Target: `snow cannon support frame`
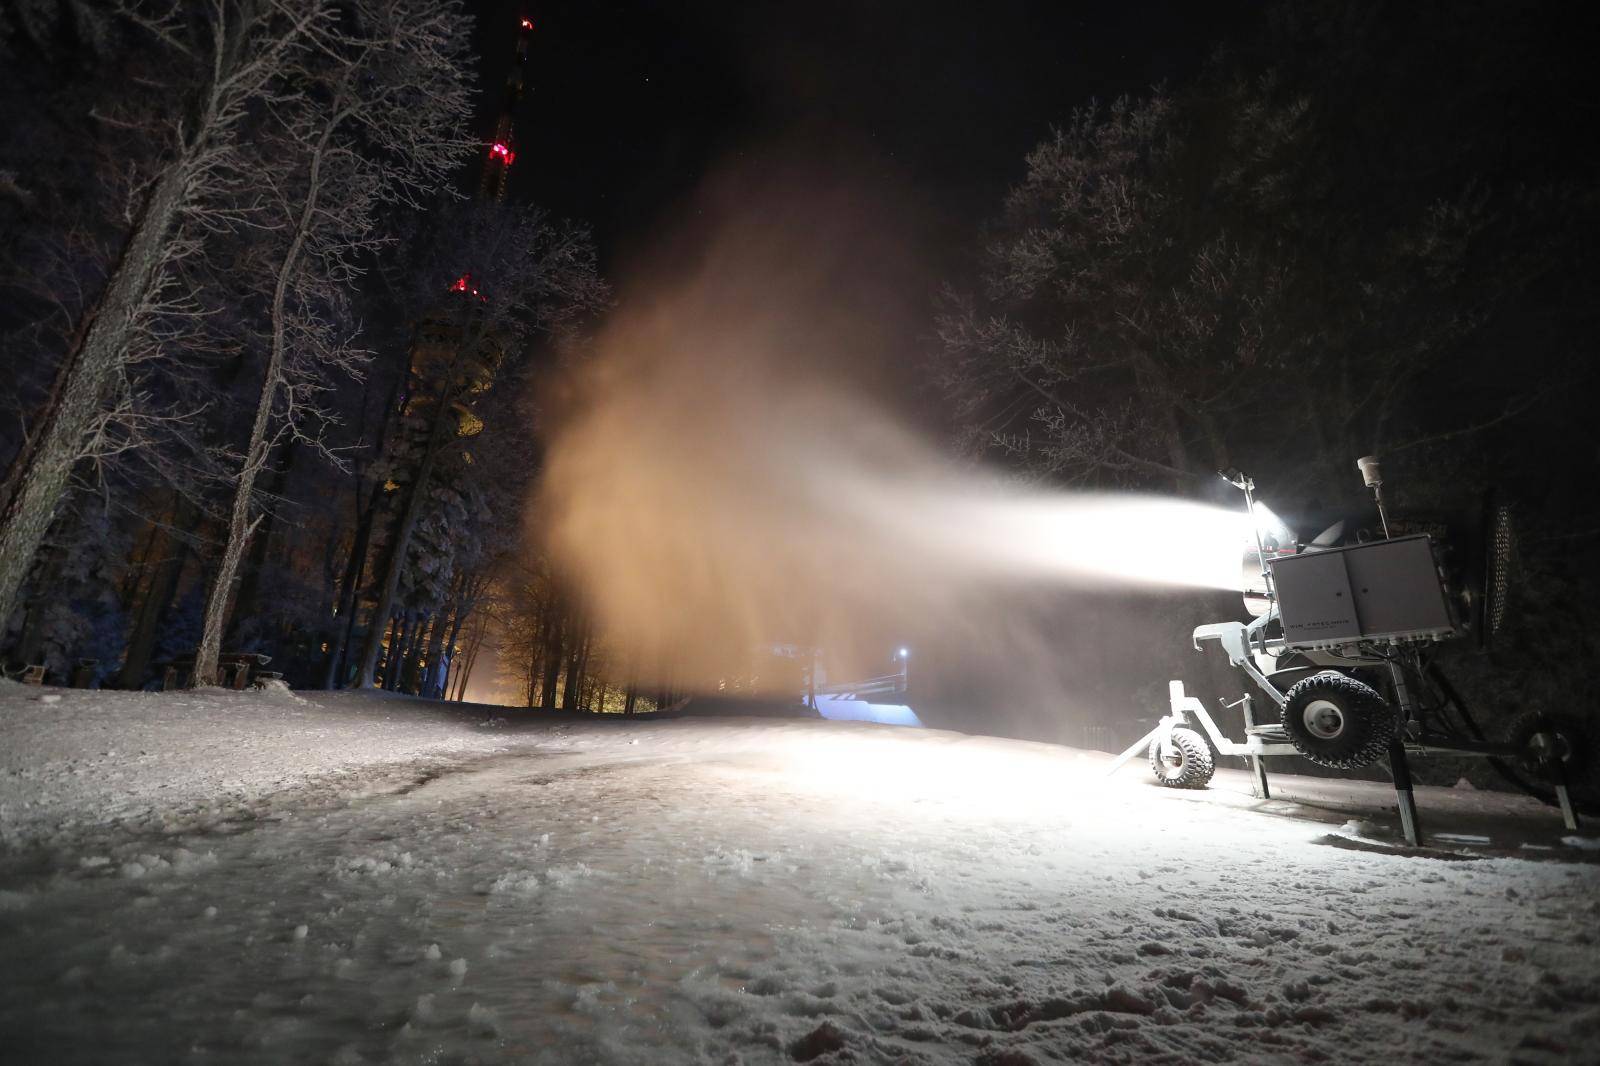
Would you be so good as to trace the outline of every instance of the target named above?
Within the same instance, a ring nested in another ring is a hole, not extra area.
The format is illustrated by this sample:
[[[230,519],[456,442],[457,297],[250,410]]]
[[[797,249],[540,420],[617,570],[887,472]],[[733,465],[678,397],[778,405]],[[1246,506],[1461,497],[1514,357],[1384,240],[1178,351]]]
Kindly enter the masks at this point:
[[[1501,741],[1490,741],[1435,660],[1436,645],[1473,627],[1496,629],[1503,614],[1511,542],[1505,509],[1491,510],[1480,588],[1453,595],[1438,560],[1438,546],[1430,533],[1391,537],[1378,460],[1366,456],[1357,464],[1378,501],[1383,537],[1337,547],[1342,523],[1307,544],[1268,545],[1261,531],[1252,479],[1234,471],[1221,476],[1243,492],[1256,537],[1253,565],[1259,569],[1259,586],[1246,590],[1246,605],[1261,612],[1249,623],[1230,621],[1198,626],[1191,635],[1195,649],[1212,640],[1278,710],[1278,722],[1259,722],[1251,692],[1222,706],[1242,709],[1244,740],[1231,740],[1180,679],[1169,682],[1169,711],[1151,731],[1116,757],[1108,776],[1144,750],[1157,781],[1169,788],[1203,788],[1214,773],[1212,753],[1248,759],[1257,797],[1271,798],[1264,759],[1297,756],[1330,768],[1350,770],[1387,758],[1405,840],[1414,847],[1423,843],[1407,757],[1433,755],[1484,757],[1521,789],[1559,807],[1568,829],[1579,828],[1570,778],[1596,780],[1600,740],[1582,718],[1531,713],[1515,719]]]

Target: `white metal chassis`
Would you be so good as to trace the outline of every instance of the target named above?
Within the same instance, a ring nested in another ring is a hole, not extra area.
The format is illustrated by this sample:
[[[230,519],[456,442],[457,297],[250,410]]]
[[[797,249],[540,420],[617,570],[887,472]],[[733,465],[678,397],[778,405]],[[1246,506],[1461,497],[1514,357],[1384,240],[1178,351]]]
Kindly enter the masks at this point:
[[[1148,750],[1152,743],[1159,743],[1161,751],[1165,752],[1173,728],[1190,725],[1190,714],[1204,730],[1219,755],[1250,757],[1255,790],[1259,798],[1268,798],[1269,794],[1261,758],[1267,756],[1294,756],[1300,754],[1290,742],[1265,739],[1254,732],[1249,695],[1243,698],[1246,721],[1246,736],[1244,742],[1234,742],[1222,732],[1198,698],[1186,694],[1182,680],[1171,680],[1169,684],[1170,712],[1161,718],[1156,727],[1121,753],[1107,770],[1108,775],[1114,773],[1140,752]]]
[[[1268,793],[1264,768],[1260,760],[1263,756],[1291,756],[1300,754],[1287,740],[1266,739],[1257,733],[1253,715],[1252,697],[1247,694],[1242,698],[1246,735],[1243,743],[1233,741],[1223,733],[1198,698],[1186,695],[1182,681],[1172,679],[1169,683],[1169,713],[1162,717],[1154,729],[1119,755],[1108,771],[1113,773],[1153,742],[1159,742],[1161,751],[1165,751],[1173,728],[1190,724],[1190,714],[1206,732],[1218,754],[1250,757],[1257,793],[1264,799]],[[1198,651],[1202,640],[1216,640],[1221,645],[1231,664],[1245,672],[1274,703],[1281,707],[1286,698],[1257,667],[1251,654],[1252,647],[1264,654],[1279,650],[1283,641],[1264,638],[1266,627],[1276,615],[1278,607],[1274,604],[1267,612],[1250,623],[1226,622],[1200,626],[1194,630],[1192,639]]]
[[[1165,758],[1173,729],[1189,725],[1191,714],[1205,732],[1219,755],[1248,757],[1252,771],[1253,791],[1259,799],[1271,798],[1263,758],[1274,756],[1297,756],[1301,754],[1287,739],[1281,726],[1258,726],[1253,719],[1253,697],[1247,693],[1230,707],[1242,705],[1246,738],[1241,744],[1225,736],[1197,698],[1186,695],[1182,681],[1169,681],[1169,710],[1151,731],[1117,756],[1107,771],[1107,777],[1152,745]],[[1288,647],[1282,639],[1266,637],[1267,626],[1279,616],[1272,575],[1265,562],[1259,531],[1256,544],[1269,605],[1266,612],[1249,623],[1223,622],[1196,627],[1191,637],[1197,651],[1202,640],[1217,640],[1233,665],[1247,675],[1281,709],[1288,699],[1259,668],[1255,656],[1270,657]],[[1403,831],[1408,844],[1419,846],[1421,837],[1406,754],[1436,752],[1460,755],[1507,755],[1502,746],[1483,743],[1427,744],[1422,736],[1407,737],[1402,730],[1390,743],[1389,759]],[[1340,653],[1329,656],[1333,648],[1305,648],[1296,645],[1297,653],[1344,669],[1352,665],[1388,665],[1395,686],[1399,711],[1407,724],[1415,724],[1411,697],[1406,687],[1403,667],[1396,661]],[[1558,761],[1553,782],[1566,827],[1577,829],[1577,817]],[[1223,477],[1244,492],[1247,512],[1254,514],[1253,481],[1244,475]]]
[[[1281,727],[1256,725],[1253,714],[1253,697],[1248,693],[1229,707],[1242,705],[1246,739],[1238,743],[1224,734],[1198,698],[1186,694],[1182,680],[1169,681],[1169,710],[1151,731],[1118,755],[1106,772],[1108,777],[1154,743],[1165,756],[1173,728],[1191,726],[1191,718],[1205,731],[1218,755],[1247,757],[1251,766],[1254,794],[1263,800],[1271,797],[1263,758],[1275,756],[1300,756],[1298,749],[1281,736]],[[1264,630],[1277,611],[1275,603],[1268,612],[1251,623],[1227,622],[1196,627],[1192,636],[1197,651],[1202,640],[1218,640],[1233,666],[1242,670],[1280,708],[1288,699],[1255,664],[1252,651],[1266,655],[1285,647],[1282,640],[1265,638]],[[1409,770],[1405,765],[1405,754],[1507,754],[1487,745],[1477,749],[1421,743],[1399,736],[1391,746],[1391,770],[1394,775],[1398,809],[1407,842],[1416,847],[1421,841]],[[1565,826],[1575,830],[1579,824],[1565,781],[1558,776],[1554,784]]]

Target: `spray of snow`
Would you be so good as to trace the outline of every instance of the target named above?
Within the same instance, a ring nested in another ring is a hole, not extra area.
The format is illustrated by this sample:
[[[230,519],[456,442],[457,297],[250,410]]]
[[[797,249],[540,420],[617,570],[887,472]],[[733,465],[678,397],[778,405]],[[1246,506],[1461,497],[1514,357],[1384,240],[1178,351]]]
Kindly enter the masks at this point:
[[[731,220],[696,255],[673,258],[669,283],[637,285],[597,340],[598,353],[558,406],[567,414],[551,438],[546,484],[531,519],[641,666],[670,661],[679,678],[717,674],[716,651],[782,641],[839,649],[892,647],[907,628],[934,620],[963,632],[964,646],[1004,634],[1012,654],[1018,641],[1005,620],[1019,588],[1237,588],[1248,523],[1243,513],[1190,501],[1118,494],[1041,491],[953,465],[941,448],[903,426],[880,403],[886,318],[896,313],[875,282],[884,253],[864,249],[849,203],[795,218]],[[864,673],[883,673],[880,662],[864,662]]]

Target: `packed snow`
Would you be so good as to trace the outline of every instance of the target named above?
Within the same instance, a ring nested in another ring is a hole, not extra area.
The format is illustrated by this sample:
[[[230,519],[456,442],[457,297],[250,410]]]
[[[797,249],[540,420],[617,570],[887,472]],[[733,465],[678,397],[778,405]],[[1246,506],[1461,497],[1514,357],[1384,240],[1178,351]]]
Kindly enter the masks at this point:
[[[409,778],[465,759],[508,749],[493,729],[470,726],[485,716],[417,712],[430,705],[377,692],[358,696],[319,692],[315,703],[285,689],[247,693],[218,689],[165,693],[42,689],[0,680],[0,844],[11,848],[113,824],[126,831],[167,833],[226,820],[249,821],[258,815],[261,800],[303,787],[334,795],[389,787],[391,777]]]
[[[9,687],[0,696],[0,969],[0,1042],[8,1062],[859,1062],[1020,1064],[1053,1062],[1590,1061],[1600,1033],[1600,859],[1592,826],[1572,834],[1553,813],[1523,798],[1461,788],[1419,791],[1430,848],[1403,848],[1382,786],[1276,775],[1274,800],[1252,800],[1244,773],[1222,770],[1208,793],[1161,791],[1135,768],[1105,780],[1106,755],[943,732],[824,720],[593,720],[546,718],[379,696],[58,693]]]

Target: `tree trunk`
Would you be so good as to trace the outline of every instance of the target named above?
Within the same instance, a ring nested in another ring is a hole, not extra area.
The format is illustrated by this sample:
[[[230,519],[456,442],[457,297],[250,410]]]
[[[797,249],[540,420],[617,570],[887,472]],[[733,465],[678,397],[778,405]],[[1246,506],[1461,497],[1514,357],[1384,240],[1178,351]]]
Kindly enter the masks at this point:
[[[529,643],[526,668],[528,680],[528,689],[526,699],[526,706],[531,709],[538,705],[544,660],[544,650],[548,639],[549,615],[549,600],[547,595],[540,595],[536,601],[533,629]]]
[[[436,460],[443,444],[457,390],[457,372],[462,350],[475,346],[481,337],[472,335],[463,327],[461,342],[447,371],[439,394],[423,458],[407,491],[407,500],[386,555],[383,580],[379,589],[377,611],[381,615],[390,610],[396,595],[412,537],[418,524]],[[372,678],[379,648],[373,633],[369,631],[354,689],[373,687]]]
[[[453,655],[451,661],[446,680],[446,700],[458,700],[461,680],[471,653],[471,640],[469,636],[466,646]]]
[[[580,707],[588,708],[593,698],[592,690],[594,686],[590,685],[591,693],[588,701],[583,700],[583,686],[588,684],[590,659],[593,642],[592,629],[586,628],[580,657],[577,666],[577,673],[580,689]]]
[[[466,620],[470,614],[470,607],[467,601],[457,603],[449,634],[443,646],[444,653],[454,662],[459,653],[459,642],[460,634]]]
[[[401,681],[401,690],[411,695],[421,695],[425,673],[424,650],[431,638],[431,634],[440,624],[437,612],[430,614],[425,614],[420,617],[413,631],[411,643]]]
[[[458,664],[455,668],[455,677],[452,683],[453,694],[451,698],[460,703],[464,698],[465,688],[478,654],[488,622],[480,618],[473,628],[472,634],[468,639],[467,647],[460,653],[457,660]]]
[[[553,607],[550,628],[546,635],[544,650],[543,673],[540,692],[540,707],[546,711],[555,709],[555,695],[562,664],[563,620]]]
[[[270,453],[267,433],[282,377],[285,354],[285,304],[290,281],[296,269],[317,209],[321,188],[321,168],[324,155],[337,123],[332,120],[324,126],[310,160],[306,193],[295,229],[278,269],[271,308],[271,338],[268,360],[244,460],[235,489],[227,541],[215,581],[208,594],[200,645],[191,682],[196,686],[215,685],[227,607],[239,562],[247,543],[264,516],[251,520],[254,484]],[[334,114],[338,114],[338,97],[334,101]]]
[[[375,613],[382,615],[392,609],[411,540],[421,515],[422,505],[439,446],[440,428],[449,409],[442,396],[423,459],[407,492],[406,502],[385,555],[384,576],[380,585]],[[374,633],[371,629],[364,645],[362,659],[353,688],[373,687],[373,674],[379,649]]]
[[[453,604],[439,612],[432,627],[427,643],[423,650],[419,689],[419,695],[430,699],[435,688],[440,687],[442,697],[442,680],[439,676],[439,663],[449,616],[455,609]]]
[[[425,623],[425,618],[417,610],[408,610],[405,615],[405,630],[398,646],[396,667],[393,673],[392,683],[389,677],[385,677],[385,688],[391,691],[404,691],[414,660],[417,636],[421,628]]]
[[[161,521],[153,520],[148,523],[148,528],[130,563],[129,569],[119,588],[119,603],[124,610],[131,610],[137,599],[140,588],[145,584],[152,567],[152,561],[156,548],[161,544],[163,530]]]
[[[571,626],[571,635],[562,692],[562,710],[573,711],[578,710],[582,679],[582,666],[587,639],[582,623],[574,616]]]
[[[139,689],[145,683],[161,622],[171,602],[190,551],[188,544],[169,534],[163,534],[164,553],[156,563],[146,591],[136,614],[122,665],[116,680],[116,687],[124,689]],[[193,507],[181,495],[172,516],[173,528],[185,528],[193,520]]]
[[[235,639],[241,619],[247,619],[260,613],[261,584],[267,564],[275,517],[268,511],[261,518],[259,528],[251,539],[248,558],[243,561],[232,621],[228,630],[230,640]],[[283,499],[296,454],[296,441],[290,440],[284,445],[282,462],[272,467],[265,493],[268,497]]]
[[[419,635],[426,625],[428,619],[420,611],[407,612],[409,621],[405,638],[402,642],[398,666],[391,685],[385,678],[385,688],[397,692],[409,692],[411,683],[415,675],[415,665],[416,649]]]
[[[433,648],[430,657],[430,669],[435,669],[434,665],[442,654],[445,658],[444,669],[437,674],[440,687],[440,698],[448,699],[451,678],[450,673],[451,667],[456,664],[459,653],[458,643],[461,630],[470,609],[471,593],[467,591],[459,594],[452,610],[448,636],[438,645]],[[464,586],[470,586],[472,582],[463,582]]]
[[[471,649],[459,676],[455,698],[457,702],[464,702],[464,696],[471,675],[481,649],[486,623],[481,620],[471,644]]]
[[[383,676],[381,686],[384,690],[394,691],[397,687],[404,669],[405,657],[405,649],[413,619],[413,612],[406,610],[397,615],[394,629],[390,637],[384,660]]]
[[[372,485],[368,503],[360,515],[350,557],[342,581],[334,635],[329,649],[328,664],[323,687],[327,689],[337,688],[346,663],[346,654],[354,634],[356,614],[356,597],[365,573],[375,521],[383,496],[384,487],[381,481]],[[410,376],[415,349],[415,330],[407,351],[405,368],[397,377],[390,394],[374,455],[381,459],[388,447],[393,424],[401,404],[406,382]]]
[[[60,386],[13,472],[14,488],[0,516],[0,626],[11,616],[24,582],[65,493],[72,467],[82,456],[89,435],[122,366],[139,311],[164,262],[166,243],[187,197],[190,158],[187,151],[168,164],[151,191],[99,298],[87,313],[79,344],[68,353],[58,376]]]
[[[18,637],[11,652],[21,666],[43,662],[45,613],[50,601],[49,591],[58,585],[65,552],[58,546],[48,546],[41,551],[36,568],[37,579],[33,585],[33,595],[24,601],[23,620]]]
[[[383,488],[382,483],[373,485],[369,503],[360,515],[351,552],[341,583],[333,637],[330,646],[323,688],[330,689],[339,687],[349,645],[354,635],[356,616],[356,596],[365,572],[376,515],[381,503]]]
[[[401,621],[400,617],[396,615],[387,619],[382,623],[384,636],[381,668],[386,676],[394,659],[394,649],[398,636],[398,631]],[[378,624],[375,618],[371,624]]]
[[[464,577],[458,574],[453,576],[446,598],[436,614],[435,621],[423,651],[422,686],[424,696],[431,691],[437,678],[437,666],[444,644],[446,634],[451,628],[451,622],[458,611],[458,606],[467,584]]]
[[[430,475],[434,450],[430,447],[408,492],[405,506],[400,514],[394,534],[385,554],[384,575],[379,587],[374,616],[381,616],[392,610],[411,537],[419,520],[423,493],[420,487],[424,473]],[[352,686],[357,689],[373,687],[375,683],[373,674],[380,649],[375,631],[369,628],[357,674]]]

